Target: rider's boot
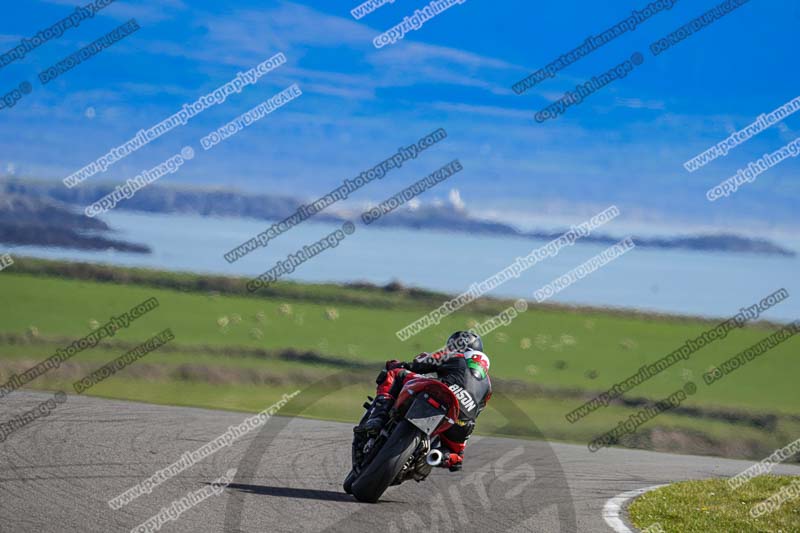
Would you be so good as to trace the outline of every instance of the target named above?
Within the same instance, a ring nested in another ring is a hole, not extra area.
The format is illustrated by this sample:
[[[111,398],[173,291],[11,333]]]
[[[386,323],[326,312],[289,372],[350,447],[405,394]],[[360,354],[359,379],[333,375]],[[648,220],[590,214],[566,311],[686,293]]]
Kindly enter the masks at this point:
[[[362,426],[362,429],[368,432],[378,431],[383,428],[389,417],[389,411],[394,401],[390,396],[378,396],[373,403],[372,410],[368,418]]]

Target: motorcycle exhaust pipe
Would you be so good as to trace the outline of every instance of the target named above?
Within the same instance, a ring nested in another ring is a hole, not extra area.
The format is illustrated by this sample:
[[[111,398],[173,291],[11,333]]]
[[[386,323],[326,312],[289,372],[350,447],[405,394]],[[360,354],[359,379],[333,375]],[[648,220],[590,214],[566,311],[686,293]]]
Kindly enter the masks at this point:
[[[429,452],[426,457],[426,463],[431,466],[434,467],[441,465],[443,458],[443,454],[439,449],[434,449]]]

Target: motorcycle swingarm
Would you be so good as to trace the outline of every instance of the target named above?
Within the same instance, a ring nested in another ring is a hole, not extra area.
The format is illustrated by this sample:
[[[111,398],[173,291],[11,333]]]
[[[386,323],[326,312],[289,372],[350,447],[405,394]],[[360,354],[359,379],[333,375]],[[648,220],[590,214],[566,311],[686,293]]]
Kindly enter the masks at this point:
[[[429,436],[433,433],[440,423],[445,417],[447,413],[445,406],[435,407],[428,402],[428,395],[426,394],[416,398],[412,404],[406,412],[405,419]]]

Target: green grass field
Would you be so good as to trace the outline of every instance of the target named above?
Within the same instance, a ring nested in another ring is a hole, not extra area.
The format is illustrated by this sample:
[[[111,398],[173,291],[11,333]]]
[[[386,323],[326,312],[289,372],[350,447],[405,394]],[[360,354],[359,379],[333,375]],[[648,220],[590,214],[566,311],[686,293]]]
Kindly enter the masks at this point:
[[[509,303],[483,299],[404,343],[397,339],[395,332],[441,303],[447,296],[374,287],[345,287],[283,283],[267,294],[238,294],[240,281],[216,277],[213,283],[199,276],[130,269],[105,268],[112,276],[54,262],[23,259],[0,275],[0,289],[5,305],[0,308],[0,376],[4,381],[12,371],[20,372],[114,316],[153,296],[161,305],[118,333],[111,343],[78,354],[60,369],[37,379],[29,387],[61,388],[124,352],[123,344],[140,342],[167,327],[173,331],[176,340],[94,388],[86,394],[151,402],[253,411],[261,409],[285,392],[301,389],[343,369],[342,359],[362,368],[351,375],[353,386],[332,392],[330,400],[313,405],[301,415],[350,421],[359,417],[364,396],[374,390],[373,376],[387,358],[410,359],[420,351],[437,349],[449,333],[481,322]],[[610,429],[636,409],[621,404],[602,408],[572,425],[563,416],[586,400],[585,394],[598,392],[670,352],[715,323],[696,319],[552,306],[532,306],[509,325],[483,338],[497,391],[506,393],[526,412],[540,431],[529,435],[585,443],[594,436]],[[627,445],[755,458],[792,440],[800,428],[796,409],[800,395],[795,381],[800,369],[797,338],[789,340],[713,386],[704,385],[701,373],[777,330],[777,326],[761,323],[735,331],[628,393],[631,398],[661,399],[692,379],[699,389],[683,406],[698,409],[696,414],[664,413],[638,430]],[[525,436],[525,427],[515,428],[489,409],[478,426],[482,433],[502,427]],[[323,359],[313,364],[279,355],[288,349],[317,354]],[[673,448],[669,435],[689,434],[689,449]],[[654,431],[662,444],[652,444]],[[100,282],[86,277],[118,280]],[[750,420],[769,419],[766,425]]]
[[[722,479],[681,482],[649,492],[638,498],[631,504],[628,510],[633,523],[642,530],[658,523],[665,533],[718,533],[739,532],[744,533],[791,532],[800,531],[800,498],[789,499],[778,508],[761,516],[753,517],[749,513],[753,507],[774,495],[782,489],[798,482],[796,477],[767,475],[755,478],[733,492]]]

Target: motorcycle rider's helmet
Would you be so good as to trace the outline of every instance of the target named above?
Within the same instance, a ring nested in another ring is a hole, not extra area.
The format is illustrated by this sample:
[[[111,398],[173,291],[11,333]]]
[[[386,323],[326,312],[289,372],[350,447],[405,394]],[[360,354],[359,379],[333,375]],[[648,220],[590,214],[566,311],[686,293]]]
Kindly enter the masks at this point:
[[[470,331],[457,331],[449,337],[446,344],[448,351],[455,352],[464,353],[471,350],[482,352],[483,350],[483,345],[480,336]]]

